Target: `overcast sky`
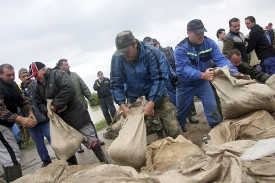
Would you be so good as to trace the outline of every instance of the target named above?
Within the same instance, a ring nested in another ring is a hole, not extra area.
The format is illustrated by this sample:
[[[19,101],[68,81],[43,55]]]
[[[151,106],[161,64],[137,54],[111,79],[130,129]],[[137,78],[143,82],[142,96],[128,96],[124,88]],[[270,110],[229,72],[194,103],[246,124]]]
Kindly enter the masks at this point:
[[[250,15],[255,17],[257,22],[261,27],[265,26],[270,22],[275,23],[274,9],[275,10],[274,2],[270,0],[176,0],[140,0],[136,1],[126,0],[31,0],[0,0],[0,60],[1,64],[8,63],[14,66],[16,71],[16,81],[19,82],[18,75],[18,70],[23,67],[28,68],[31,62],[38,61],[42,62],[48,67],[53,68],[60,58],[66,58],[71,66],[70,70],[79,74],[93,92],[93,85],[96,78],[97,71],[101,70],[109,78],[111,57],[115,50],[115,38],[118,33],[124,30],[131,30],[136,38],[142,40],[145,36],[149,36],[158,40],[162,46],[170,46],[174,48],[179,42],[187,36],[186,31],[187,23],[193,19],[201,19],[208,31],[205,35],[216,40],[216,31],[220,28],[225,28],[227,33],[229,29],[228,22],[231,18],[236,17],[241,20],[241,30],[245,35],[249,32],[244,23],[244,18]]]

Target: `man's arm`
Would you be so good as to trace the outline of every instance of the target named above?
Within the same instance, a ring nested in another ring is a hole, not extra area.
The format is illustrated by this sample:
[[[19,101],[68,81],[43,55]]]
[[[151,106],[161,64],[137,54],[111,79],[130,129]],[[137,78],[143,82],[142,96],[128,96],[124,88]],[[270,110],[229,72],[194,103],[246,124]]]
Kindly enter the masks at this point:
[[[193,65],[187,54],[187,50],[185,48],[178,46],[177,46],[175,50],[176,69],[176,73],[180,80],[184,80],[185,77],[189,78],[195,81],[196,80],[200,80],[201,78],[201,71],[197,70],[195,67],[195,65]]]
[[[223,46],[222,52],[225,56],[228,52],[228,51],[234,48],[234,40],[231,38],[227,38],[229,37],[225,38]]]
[[[88,87],[79,75],[75,73],[77,75],[78,81],[79,82],[82,95],[86,97],[86,100],[87,98],[89,102],[90,101],[94,100],[93,96],[92,96],[91,92]]]
[[[77,95],[76,94],[75,88],[73,82],[70,77],[66,72],[59,70],[55,70],[55,80],[56,84],[59,88],[59,93],[54,97],[51,105],[57,110],[59,110],[66,106],[73,97]]]
[[[28,127],[30,128],[35,126],[37,122],[36,123],[36,119],[31,115],[33,115],[31,111],[27,112],[30,114],[30,117],[23,117],[17,114],[12,112],[7,109],[5,104],[4,103],[4,98],[2,93],[0,90],[0,119],[5,121],[13,123],[16,122],[20,122],[24,127]]]
[[[114,98],[114,100],[118,105],[125,104],[126,99],[125,96],[124,89],[125,91],[124,84],[126,84],[126,77],[124,74],[126,71],[120,66],[124,63],[120,63],[121,61],[119,57],[120,56],[113,55],[111,63],[110,83],[112,94]]]
[[[230,71],[230,73],[234,75],[238,73],[238,69],[233,65],[232,64],[219,50],[219,49],[216,43],[212,40],[210,40],[211,48],[212,48],[211,53],[211,55],[212,59],[217,67],[221,67],[221,68],[225,66],[228,66]]]
[[[95,81],[95,82],[93,86],[93,89],[96,91],[98,91],[101,86],[101,82],[100,84],[99,79],[98,79],[96,80]]]
[[[260,34],[256,33],[258,32],[251,31],[249,34],[249,40],[246,50],[247,54],[248,54],[253,51],[257,44],[258,44],[258,39],[259,41]]]
[[[157,50],[151,50],[149,57],[149,70],[148,74],[150,74],[150,79],[151,77],[152,84],[148,98],[149,101],[157,102],[161,99],[163,95],[167,93],[166,90],[166,85],[168,81],[169,75],[169,69],[168,62],[161,51]],[[152,51],[156,53],[153,54]]]
[[[255,79],[261,82],[261,83],[265,83],[267,79],[271,76],[269,74],[259,71],[253,67],[248,64],[249,63],[241,62],[239,66],[238,67],[239,72],[243,73],[241,74],[251,75],[249,76],[253,79]]]

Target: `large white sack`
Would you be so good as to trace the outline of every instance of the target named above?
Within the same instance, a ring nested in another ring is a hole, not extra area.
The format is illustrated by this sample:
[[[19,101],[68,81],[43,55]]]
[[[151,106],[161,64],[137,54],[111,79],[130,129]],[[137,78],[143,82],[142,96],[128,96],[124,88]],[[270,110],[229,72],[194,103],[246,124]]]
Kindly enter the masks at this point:
[[[275,153],[275,138],[270,138],[272,139],[266,139],[260,140],[254,145],[246,150],[240,157],[242,161],[249,161],[259,159],[263,157],[271,155]]]

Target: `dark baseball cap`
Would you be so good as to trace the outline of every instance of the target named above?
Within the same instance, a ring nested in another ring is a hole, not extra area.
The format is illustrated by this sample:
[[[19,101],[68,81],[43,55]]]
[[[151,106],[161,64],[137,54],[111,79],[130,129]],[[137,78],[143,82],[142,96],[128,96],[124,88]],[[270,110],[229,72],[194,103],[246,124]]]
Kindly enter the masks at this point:
[[[127,53],[129,51],[130,47],[130,46],[133,42],[135,39],[135,38],[132,33],[131,31],[127,30],[125,31],[123,31],[117,34],[115,41],[117,50],[116,49],[116,54],[118,55],[122,55]]]
[[[41,69],[45,67],[45,65],[43,63],[39,62],[34,62],[30,64],[29,69],[30,78],[35,77],[36,76],[38,71]]]
[[[194,34],[199,34],[203,32],[207,32],[207,31],[204,26],[201,20],[197,19],[193,19],[195,20],[191,20],[187,25],[187,31],[190,31],[196,33]]]
[[[29,71],[25,68],[21,68],[18,72],[18,77],[20,77],[20,75],[24,73],[28,73]]]

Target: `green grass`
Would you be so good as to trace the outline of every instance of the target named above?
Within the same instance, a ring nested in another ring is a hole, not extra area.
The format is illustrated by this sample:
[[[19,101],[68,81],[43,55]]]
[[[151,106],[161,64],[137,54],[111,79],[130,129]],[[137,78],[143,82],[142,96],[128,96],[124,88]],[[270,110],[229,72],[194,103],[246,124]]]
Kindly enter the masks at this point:
[[[95,126],[96,130],[98,131],[106,127],[107,125],[107,123],[105,119],[102,119],[102,120],[96,123]]]

